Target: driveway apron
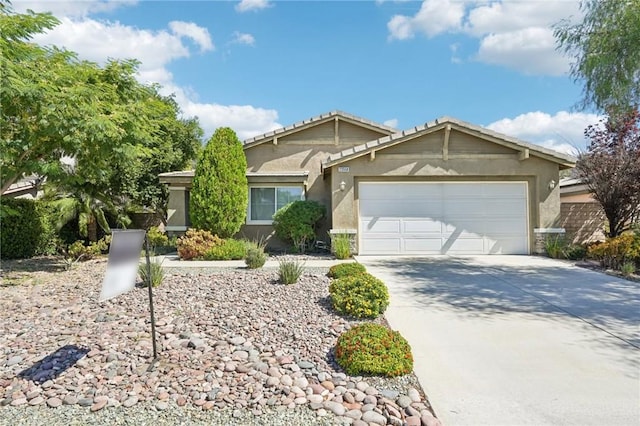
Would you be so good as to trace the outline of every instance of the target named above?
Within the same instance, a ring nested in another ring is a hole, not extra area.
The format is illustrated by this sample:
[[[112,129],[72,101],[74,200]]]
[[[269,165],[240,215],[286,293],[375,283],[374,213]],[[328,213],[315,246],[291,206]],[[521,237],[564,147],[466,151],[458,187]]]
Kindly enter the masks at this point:
[[[366,266],[368,271],[387,283],[391,296],[391,303],[385,315],[392,328],[400,331],[411,344],[415,360],[415,371],[439,418],[447,425],[640,425],[640,288],[638,284],[550,259],[525,256],[423,257],[376,257],[360,256],[357,260]]]

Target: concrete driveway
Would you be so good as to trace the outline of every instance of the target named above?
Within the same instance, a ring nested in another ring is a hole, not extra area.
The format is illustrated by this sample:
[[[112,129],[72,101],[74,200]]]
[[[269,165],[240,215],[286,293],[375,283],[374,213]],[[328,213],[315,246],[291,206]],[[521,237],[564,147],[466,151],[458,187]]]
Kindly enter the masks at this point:
[[[369,272],[383,280],[390,289],[391,301],[386,316],[392,328],[399,330],[410,341],[415,359],[415,371],[437,414],[446,426],[463,425],[640,425],[640,285],[550,259],[524,256],[431,257],[423,258],[389,258],[360,256],[357,260],[366,266]]]

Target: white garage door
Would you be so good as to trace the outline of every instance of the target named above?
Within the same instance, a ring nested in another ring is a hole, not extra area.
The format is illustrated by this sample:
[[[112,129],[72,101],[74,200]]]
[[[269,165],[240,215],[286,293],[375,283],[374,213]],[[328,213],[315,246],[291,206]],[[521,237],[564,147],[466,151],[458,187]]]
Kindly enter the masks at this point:
[[[404,182],[400,183],[359,183],[359,215],[360,255],[385,254],[525,254],[529,253],[527,213],[527,182],[465,182],[413,183]]]

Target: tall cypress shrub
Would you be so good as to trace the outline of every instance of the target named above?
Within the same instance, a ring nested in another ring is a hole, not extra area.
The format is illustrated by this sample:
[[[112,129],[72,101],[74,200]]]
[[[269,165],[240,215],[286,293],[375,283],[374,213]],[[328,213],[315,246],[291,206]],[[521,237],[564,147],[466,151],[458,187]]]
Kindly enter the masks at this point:
[[[228,238],[238,232],[246,217],[248,198],[248,188],[246,176],[247,163],[241,143],[236,134],[232,129],[226,127],[217,129],[200,155],[197,163],[190,196],[190,215],[191,223],[194,228],[207,230],[223,238]]]

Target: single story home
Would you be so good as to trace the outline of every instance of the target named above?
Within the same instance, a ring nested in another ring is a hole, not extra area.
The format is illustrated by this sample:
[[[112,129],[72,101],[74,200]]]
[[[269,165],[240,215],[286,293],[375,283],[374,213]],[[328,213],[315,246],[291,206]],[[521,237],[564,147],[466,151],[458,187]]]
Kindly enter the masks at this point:
[[[597,241],[604,241],[606,237],[605,233],[606,217],[599,203],[593,197],[588,187],[580,179],[572,178],[562,178],[560,182],[561,217],[560,226],[566,230],[566,235],[569,241],[576,244],[584,244]]]
[[[425,254],[526,254],[536,251],[536,237],[557,229],[560,219],[559,171],[575,166],[575,158],[447,116],[403,132],[341,111],[333,111],[245,140],[243,144],[246,157],[249,198],[246,222],[239,233],[245,237],[258,238],[272,235],[272,215],[285,204],[295,199],[312,199],[324,204],[328,213],[319,238],[338,233],[352,236],[355,249],[360,255]],[[184,232],[189,226],[188,206],[193,170],[160,174],[161,182],[168,184],[170,190],[167,231]]]

